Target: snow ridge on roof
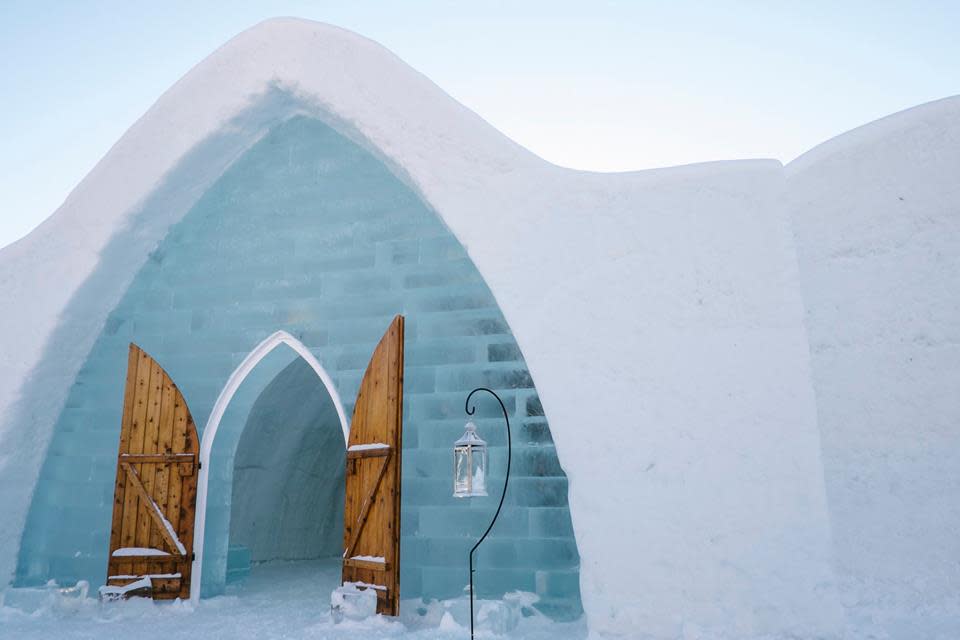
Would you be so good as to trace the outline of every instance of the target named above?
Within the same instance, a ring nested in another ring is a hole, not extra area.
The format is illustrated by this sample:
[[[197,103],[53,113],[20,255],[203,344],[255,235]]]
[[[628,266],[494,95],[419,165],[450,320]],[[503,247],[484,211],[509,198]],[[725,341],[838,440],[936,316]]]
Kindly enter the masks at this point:
[[[830,157],[900,134],[923,128],[932,129],[940,129],[950,125],[960,128],[960,95],[955,95],[915,106],[862,125],[819,144],[787,164],[786,169],[788,176],[794,175]]]

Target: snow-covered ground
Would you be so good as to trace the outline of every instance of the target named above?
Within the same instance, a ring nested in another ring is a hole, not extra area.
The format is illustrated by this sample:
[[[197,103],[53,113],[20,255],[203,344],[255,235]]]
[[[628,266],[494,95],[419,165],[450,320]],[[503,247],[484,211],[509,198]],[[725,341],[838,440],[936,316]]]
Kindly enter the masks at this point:
[[[365,619],[333,621],[330,607],[330,593],[339,584],[339,562],[317,562],[262,564],[242,584],[229,586],[226,595],[202,601],[196,606],[181,601],[156,603],[143,598],[111,603],[99,603],[95,598],[41,597],[42,605],[25,594],[7,594],[8,599],[18,598],[17,602],[0,606],[0,638],[17,640],[136,638],[140,640],[186,638],[209,640],[252,638],[263,640],[286,638],[321,640],[392,638],[422,640],[464,638],[470,636],[467,599],[448,603],[403,601],[399,620],[376,615]],[[585,622],[554,623],[526,608],[516,608],[517,625],[506,634],[486,613],[491,605],[477,601],[477,637],[504,637],[538,640],[586,637]]]
[[[330,609],[330,594],[339,582],[339,563],[330,561],[267,564],[256,567],[245,582],[229,586],[226,595],[201,601],[197,606],[182,601],[156,603],[142,598],[103,604],[92,597],[56,596],[35,591],[6,592],[8,603],[0,599],[0,637],[4,640],[72,640],[135,637],[140,640],[190,638],[209,640],[234,640],[242,638],[324,640],[394,638],[401,640],[451,640],[469,637],[468,601],[436,602],[403,601],[399,620],[379,616],[335,622]],[[897,620],[894,603],[877,603],[867,607],[853,599],[845,602],[848,616],[845,630],[836,640],[957,640],[953,622],[960,614],[960,606],[949,612],[940,607],[916,610],[917,617],[910,621]],[[487,615],[492,604],[477,601],[477,637],[522,640],[556,640],[587,638],[586,619],[571,623],[555,623],[517,607],[509,612],[516,616],[516,627]],[[740,640],[736,636],[718,635],[695,624],[684,624],[676,640]],[[757,640],[794,640],[821,636],[768,635]],[[629,637],[644,640],[650,637],[639,630]],[[858,591],[857,585],[847,585],[846,594]]]

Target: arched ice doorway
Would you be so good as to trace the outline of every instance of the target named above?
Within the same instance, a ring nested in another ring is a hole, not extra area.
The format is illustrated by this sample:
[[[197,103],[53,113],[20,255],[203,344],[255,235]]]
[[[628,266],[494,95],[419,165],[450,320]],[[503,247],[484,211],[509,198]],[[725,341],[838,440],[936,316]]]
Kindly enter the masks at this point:
[[[343,406],[331,377],[307,347],[287,332],[279,331],[258,345],[233,372],[218,398],[202,434],[195,531],[196,546],[190,600],[222,592],[226,582],[230,546],[241,546],[253,561],[303,559],[326,550],[324,540],[339,540],[336,502],[321,515],[316,508],[310,514],[331,516],[331,522],[307,521],[304,516],[312,501],[325,495],[342,500],[342,483],[336,491],[337,476],[323,473],[323,469],[337,469],[342,476],[349,426]],[[323,478],[321,483],[303,483],[304,475]],[[317,534],[304,546],[304,528]],[[289,494],[293,486],[299,493]]]

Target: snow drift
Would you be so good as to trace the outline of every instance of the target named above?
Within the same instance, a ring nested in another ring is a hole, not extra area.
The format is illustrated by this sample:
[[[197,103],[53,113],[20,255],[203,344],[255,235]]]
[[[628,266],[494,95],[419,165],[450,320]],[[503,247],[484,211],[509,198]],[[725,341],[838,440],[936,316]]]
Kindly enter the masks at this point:
[[[583,604],[592,633],[667,638],[698,630],[740,638],[771,634],[829,637],[843,626],[837,575],[910,585],[914,595],[942,589],[951,577],[934,566],[950,555],[941,544],[960,524],[957,508],[938,509],[958,498],[957,474],[948,468],[957,450],[909,434],[952,440],[960,408],[945,392],[958,379],[956,265],[958,191],[960,104],[956,99],[905,113],[831,142],[784,169],[776,160],[736,161],[612,175],[578,172],[550,165],[513,143],[377,44],[339,29],[294,19],[265,21],[233,39],[181,79],[129,130],[49,220],[0,256],[0,502],[7,516],[0,524],[0,580],[11,575],[29,501],[56,415],[95,337],[147,254],[229,163],[277,122],[296,113],[318,114],[381,154],[417,189],[466,247],[498,300],[533,372],[570,487],[569,500],[580,555]],[[130,227],[133,215],[192,151],[212,141],[219,151],[203,159],[147,223]],[[84,301],[53,367],[44,364],[51,337],[82,290]],[[906,577],[887,553],[900,542],[918,553]],[[105,247],[119,236],[125,239],[108,275],[97,271]],[[41,400],[21,394],[28,379],[41,380],[48,394]],[[853,539],[866,523],[876,527],[861,551]],[[904,526],[884,505],[909,510],[912,522]],[[295,98],[263,108],[274,90]],[[879,212],[888,223],[882,233],[870,232]],[[904,361],[923,356],[921,376]]]

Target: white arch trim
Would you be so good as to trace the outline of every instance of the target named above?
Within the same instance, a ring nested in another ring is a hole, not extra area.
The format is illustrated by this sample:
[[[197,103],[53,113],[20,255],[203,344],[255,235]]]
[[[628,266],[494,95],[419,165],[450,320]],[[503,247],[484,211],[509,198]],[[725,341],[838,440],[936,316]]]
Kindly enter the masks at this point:
[[[195,517],[194,540],[195,559],[192,563],[191,589],[190,600],[195,603],[199,600],[202,574],[206,513],[211,452],[220,423],[226,410],[240,386],[254,368],[272,351],[282,345],[290,347],[311,366],[321,380],[332,400],[339,418],[346,448],[349,437],[349,424],[338,393],[331,377],[316,358],[304,344],[285,331],[278,331],[267,338],[250,353],[231,375],[225,386],[220,393],[202,434]]]

